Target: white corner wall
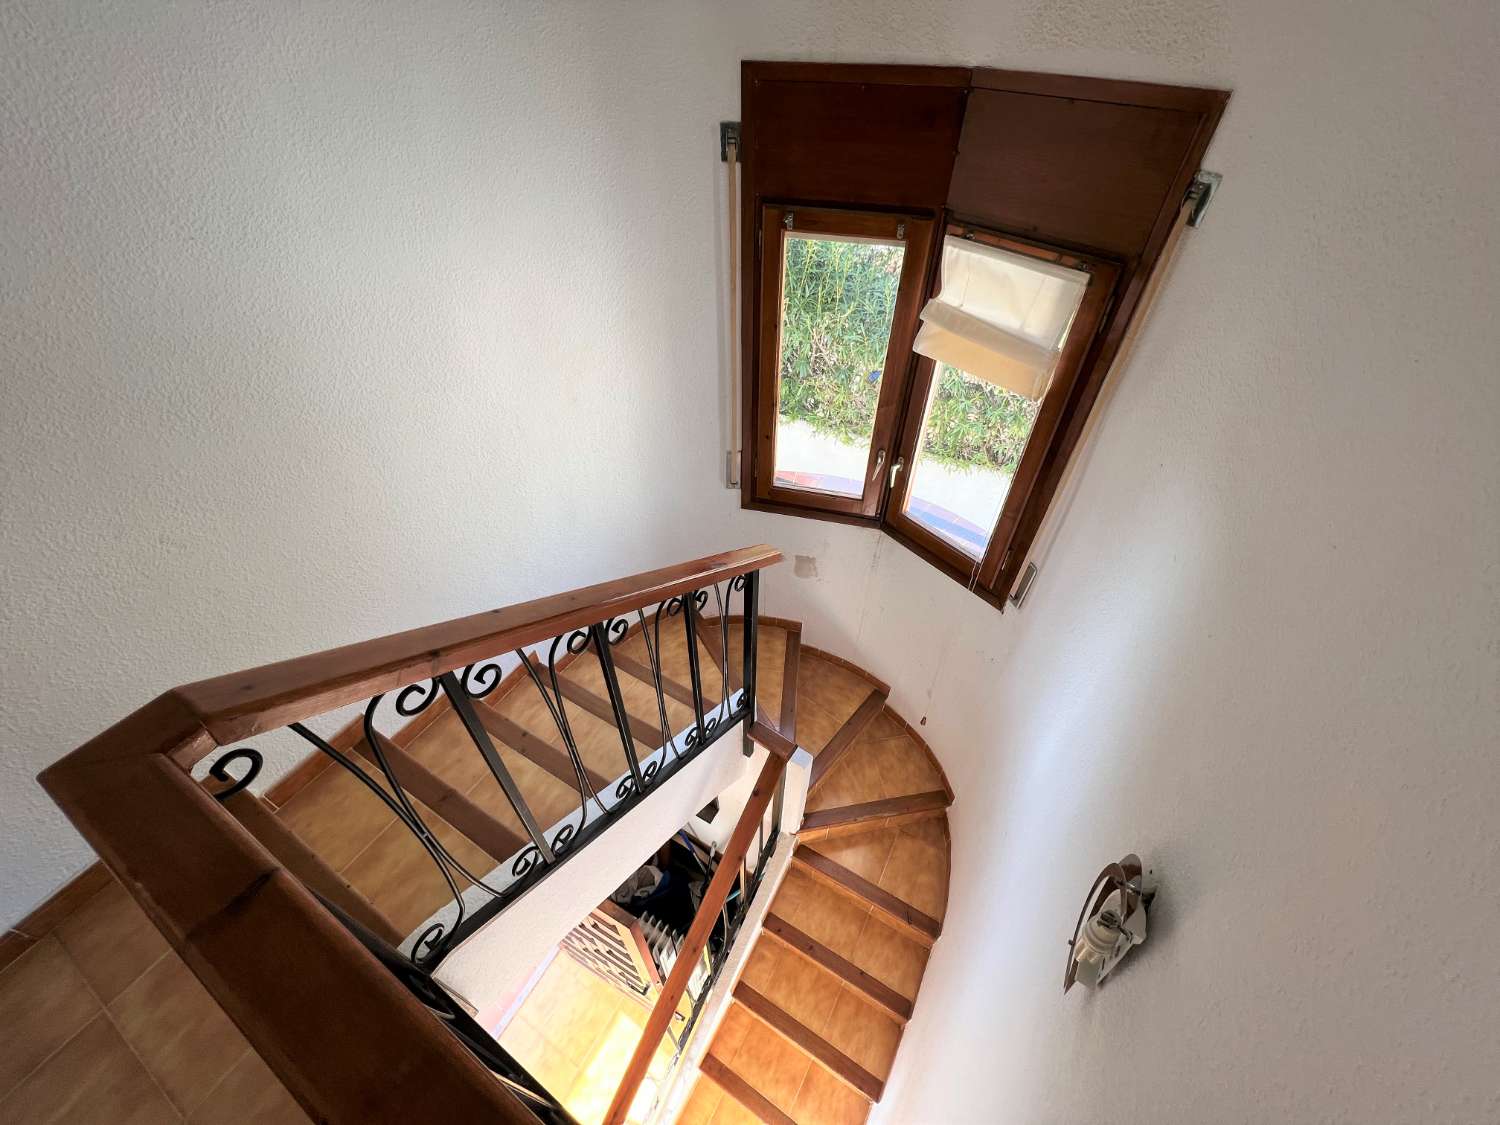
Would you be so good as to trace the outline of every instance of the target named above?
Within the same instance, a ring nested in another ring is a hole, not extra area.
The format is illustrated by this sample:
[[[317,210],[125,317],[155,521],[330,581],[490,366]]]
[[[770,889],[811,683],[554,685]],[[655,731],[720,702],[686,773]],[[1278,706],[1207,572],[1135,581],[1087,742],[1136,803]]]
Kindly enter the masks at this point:
[[[1203,228],[1189,232],[1173,278],[1103,418],[1073,501],[1025,609],[1000,616],[888,538],[838,525],[743,515],[744,534],[817,559],[815,580],[780,569],[767,585],[766,611],[805,619],[805,640],[855,658],[894,685],[892,703],[929,737],[959,797],[951,812],[953,866],[948,914],[876,1121],[893,1123],[1481,1122],[1499,1120],[1500,944],[1500,352],[1497,196],[1499,113],[1492,86],[1500,29],[1496,6],[1372,7],[1164,5],[1132,15],[1129,6],[1065,4],[1028,10],[1015,25],[1037,49],[998,47],[986,57],[1014,66],[1214,81],[1236,91],[1206,164],[1227,177]],[[1060,992],[1066,944],[1088,885],[1104,863],[1137,849],[1162,879],[1148,942],[1098,994]]]
[[[0,671],[0,921],[17,918],[89,857],[31,779],[42,766],[169,684],[759,539],[817,558],[818,579],[771,578],[766,608],[806,618],[809,641],[855,657],[894,684],[895,702],[932,740],[955,785],[953,902],[880,1116],[889,1121],[1486,1121],[1500,1116],[1492,1064],[1500,997],[1493,961],[1500,831],[1499,410],[1494,66],[1500,34],[1491,0],[1442,4],[1072,0],[616,5],[197,6],[144,2],[115,9],[21,0],[0,9],[0,467],[5,535]],[[1105,416],[1072,508],[1026,610],[1001,617],[873,532],[739,512],[721,487],[721,220],[715,123],[736,116],[742,57],[969,63],[1229,86],[1236,92],[1206,164],[1227,175]],[[1126,848],[1140,848],[1164,879],[1150,943],[1099,996],[1059,996],[1063,941],[1091,875]]]

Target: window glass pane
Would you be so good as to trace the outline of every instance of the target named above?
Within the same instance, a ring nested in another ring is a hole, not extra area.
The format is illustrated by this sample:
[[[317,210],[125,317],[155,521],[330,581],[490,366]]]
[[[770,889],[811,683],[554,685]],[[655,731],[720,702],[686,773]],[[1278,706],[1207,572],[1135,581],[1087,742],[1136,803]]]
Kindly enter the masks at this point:
[[[858,498],[863,492],[882,375],[904,257],[902,244],[863,239],[788,234],[784,243],[777,423],[774,459],[774,484]]]
[[[983,555],[1036,419],[1040,402],[973,376],[946,363],[936,364],[904,510],[907,516],[977,561]]]

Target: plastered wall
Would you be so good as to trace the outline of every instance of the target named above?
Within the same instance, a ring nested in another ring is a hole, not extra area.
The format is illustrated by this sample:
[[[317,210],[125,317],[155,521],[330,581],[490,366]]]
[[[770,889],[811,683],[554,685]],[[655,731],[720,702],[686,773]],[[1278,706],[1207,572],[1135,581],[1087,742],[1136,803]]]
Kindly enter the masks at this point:
[[[45,5],[26,1],[0,10],[0,372],[5,549],[0,724],[0,915],[16,918],[89,858],[30,778],[45,764],[168,684],[764,538],[816,561],[816,578],[767,580],[766,609],[806,618],[808,641],[852,656],[894,684],[893,702],[931,739],[955,784],[953,901],[879,1118],[884,1121],[1487,1121],[1499,1118],[1497,908],[1500,484],[1493,67],[1500,48],[1494,4],[980,2],[691,5]],[[1030,603],[1002,617],[875,532],[741,513],[719,483],[724,403],[718,121],[735,117],[741,57],[958,62],[1231,86],[1236,93],[1206,163],[1227,177],[1112,400]],[[1150,942],[1100,995],[1060,995],[1064,939],[1096,869],[1129,848],[1143,852],[1164,883]]]

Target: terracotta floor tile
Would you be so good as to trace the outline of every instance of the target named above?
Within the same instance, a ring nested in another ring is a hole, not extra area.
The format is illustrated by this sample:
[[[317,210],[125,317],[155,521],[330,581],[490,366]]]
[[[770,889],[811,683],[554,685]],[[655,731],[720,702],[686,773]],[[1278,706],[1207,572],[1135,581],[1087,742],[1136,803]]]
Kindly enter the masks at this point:
[[[949,829],[946,816],[940,816],[929,819],[905,823],[901,827],[901,831],[925,843],[936,850],[943,857],[943,861],[946,865],[950,844]]]
[[[111,1001],[170,949],[168,943],[120,883],[112,879],[107,885],[57,926],[56,935],[104,1004]]]
[[[611,779],[623,774],[627,767],[622,743],[616,728],[598,719],[571,701],[563,699],[564,715],[581,757],[588,767]],[[497,705],[500,712],[562,752],[565,745],[556,723],[542,698],[528,680]]]
[[[184,963],[173,953],[163,958],[110,1004],[110,1012],[121,1034],[184,1116],[192,1112],[249,1049],[249,1044]]]
[[[880,887],[935,918],[941,920],[945,912],[948,878],[946,854],[924,842],[918,836],[902,831],[893,831],[888,858],[883,870],[875,880]]]
[[[174,1125],[182,1119],[108,1019],[102,1012],[0,1101],[0,1125]]]
[[[787,874],[772,906],[773,912],[841,955],[851,959],[870,910],[842,896],[828,893],[807,874],[794,868]]]
[[[550,839],[556,834],[549,831],[558,821],[579,809],[580,799],[576,785],[568,785],[518,753],[506,747],[499,747],[500,756],[526,803],[537,824]],[[486,770],[483,777],[465,793],[468,798],[518,834],[525,834],[522,823],[498,781]],[[494,857],[497,862],[505,857]]]
[[[890,855],[896,832],[889,830],[843,837],[837,837],[816,842],[813,846],[816,851],[870,881],[878,883]]]
[[[862,736],[833,769],[808,801],[808,810],[835,808],[878,800],[889,795],[892,785],[882,772],[886,763],[880,755],[871,752],[873,748]]]
[[[733,1098],[726,1095],[719,1102],[712,1121],[712,1125],[762,1125],[759,1118],[742,1106]]]
[[[879,798],[892,798],[942,790],[942,779],[920,747],[906,735],[902,734],[894,738],[875,740],[862,740],[858,750],[862,758],[869,763],[873,773],[879,778]]]
[[[775,940],[758,942],[745,968],[742,980],[815,1033],[821,1034],[840,995],[841,984],[835,976]]]
[[[724,1096],[717,1084],[706,1078],[700,1077],[695,1083],[693,1089],[678,1118],[677,1125],[709,1125],[718,1106],[720,1099]]]
[[[281,807],[278,814],[305,844],[313,850],[334,870],[341,871],[396,819],[379,799],[343,767],[335,765],[318,776]]]
[[[191,1125],[308,1125],[310,1120],[276,1076],[253,1048],[245,1054],[208,1096],[190,1118]]]
[[[851,716],[870,694],[872,687],[869,681],[847,669],[803,650],[800,661],[798,706],[800,710],[804,703],[812,704],[839,718],[840,723]]]
[[[764,1026],[740,1006],[731,1004],[724,1016],[716,1033],[712,1048],[718,1057],[724,1061],[730,1060],[748,1035],[758,1030],[765,1031]]]
[[[763,1026],[745,1037],[729,1064],[731,1069],[761,1094],[786,1112],[793,1105],[812,1062],[808,1056],[778,1033]]]
[[[825,746],[847,719],[849,715],[832,712],[814,700],[799,697],[797,716],[797,743],[815,757]]]
[[[653,686],[617,669],[616,678],[628,713],[638,719],[657,727],[661,725],[659,702],[666,706],[669,735],[691,723],[692,709],[664,692],[660,701]],[[598,662],[591,650],[567,669],[566,676],[588,688],[601,698],[608,700],[608,691]],[[644,755],[659,747],[650,745],[638,743],[637,752]]]
[[[895,716],[890,707],[886,706],[873,721],[868,729],[867,733],[872,740],[881,740],[894,737],[909,737],[905,727]]]
[[[869,1072],[883,1080],[888,1076],[901,1036],[901,1026],[845,985],[843,991],[828,1021],[824,1034],[826,1040]]]
[[[340,873],[387,918],[399,932],[409,933],[451,899],[451,893],[431,857],[405,825],[395,821]],[[492,865],[490,857],[419,803],[413,802],[426,824],[456,858],[481,879]]]
[[[866,915],[860,934],[845,956],[856,965],[909,999],[915,1000],[930,952],[919,943],[909,938],[871,912]]]
[[[801,1125],[862,1125],[869,1113],[869,1104],[865,1098],[820,1066],[810,1068],[791,1113]]]
[[[0,1051],[0,1097],[2,1097],[101,1012],[100,1004],[78,967],[55,937],[47,936],[28,949],[0,973],[0,1023],[5,1045]]]
[[[465,792],[482,779],[490,776],[488,768],[457,715],[449,709],[435,719],[407,748],[412,757],[440,776],[460,792]]]

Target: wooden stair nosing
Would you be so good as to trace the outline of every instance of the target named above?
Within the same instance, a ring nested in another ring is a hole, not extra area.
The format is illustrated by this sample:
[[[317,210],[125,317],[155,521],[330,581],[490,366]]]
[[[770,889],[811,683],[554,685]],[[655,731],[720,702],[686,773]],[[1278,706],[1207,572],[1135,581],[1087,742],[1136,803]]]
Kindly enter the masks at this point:
[[[855,711],[833,735],[821,751],[814,758],[809,790],[814,792],[847,752],[858,738],[880,713],[885,704],[887,693],[873,688]]]
[[[871,1102],[878,1102],[883,1092],[883,1081],[782,1009],[772,1001],[745,983],[741,982],[734,987],[733,998],[751,1014],[784,1037],[828,1072]]]
[[[499,820],[389,739],[377,732],[385,758],[404,789],[490,856],[497,864],[526,846],[526,838]],[[374,756],[367,743],[361,740],[355,751],[373,762]]]
[[[854,900],[870,906],[884,919],[926,946],[931,946],[941,934],[941,922],[852,871],[804,844],[799,844],[793,854],[793,861],[822,883]]]
[[[577,777],[569,755],[523,727],[482,700],[473,700],[473,706],[487,732],[561,782],[577,791]],[[596,792],[607,789],[611,780],[585,764],[585,775]]]
[[[800,663],[800,627],[795,630],[787,629],[782,679],[782,688],[779,729],[791,742],[796,743],[796,712],[798,692],[798,678]]]
[[[611,703],[580,682],[565,675],[558,676],[558,684],[564,696],[571,700],[584,710],[609,725],[616,726],[616,719]],[[654,752],[666,744],[667,736],[656,723],[627,712],[626,716],[631,736],[645,748]]]
[[[712,1047],[700,1064],[700,1072],[750,1113],[768,1125],[797,1125],[795,1119],[785,1113],[736,1072],[725,1062],[712,1053]]]
[[[945,810],[952,802],[945,790],[933,791],[842,806],[811,810],[805,814],[801,830],[808,831],[858,824],[862,822],[886,822],[898,819],[914,819]]]
[[[612,653],[613,663],[617,669],[654,688],[655,681],[649,664],[639,661],[625,654]],[[665,696],[669,696],[692,709],[695,702],[690,688],[661,672],[660,677],[662,691]]]
[[[910,1020],[912,1013],[912,1001],[859,967],[780,917],[772,913],[766,917],[763,928],[765,932],[795,952],[837,977],[903,1025]]]

